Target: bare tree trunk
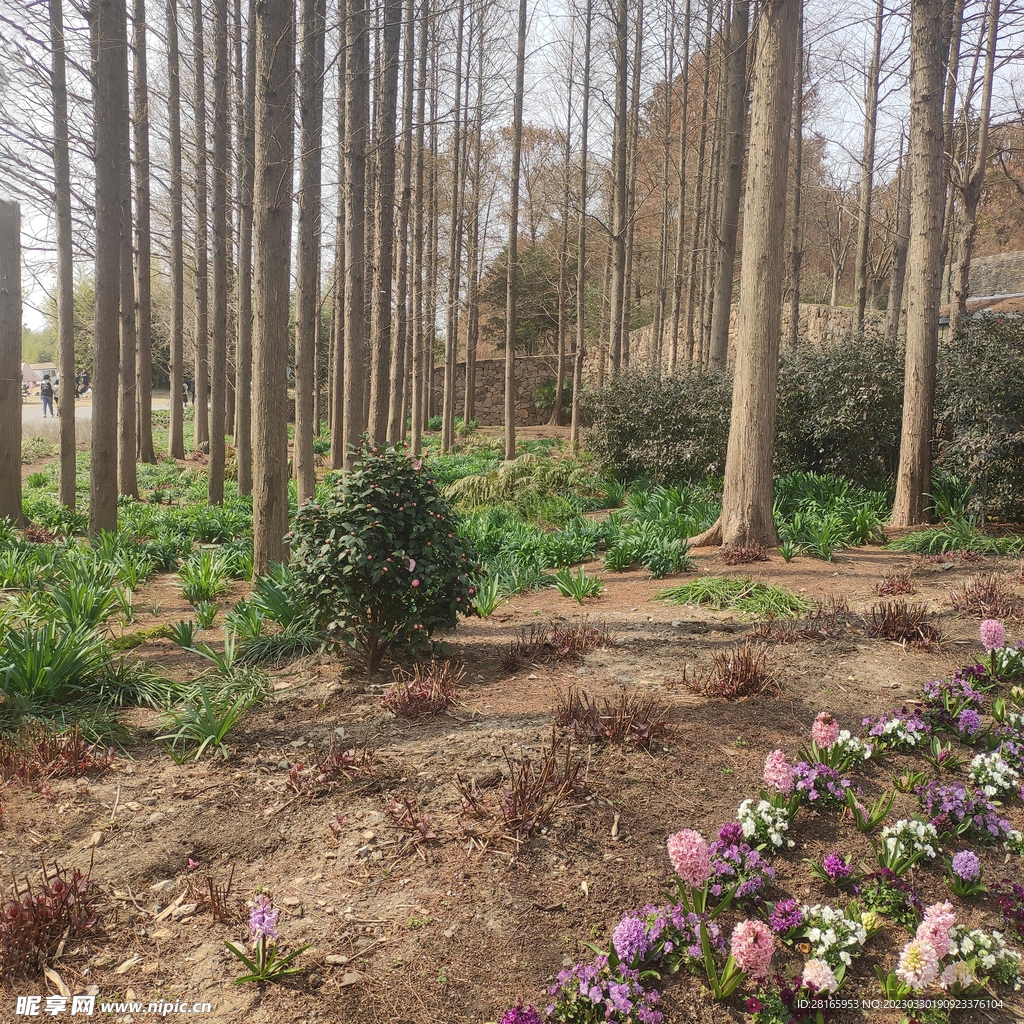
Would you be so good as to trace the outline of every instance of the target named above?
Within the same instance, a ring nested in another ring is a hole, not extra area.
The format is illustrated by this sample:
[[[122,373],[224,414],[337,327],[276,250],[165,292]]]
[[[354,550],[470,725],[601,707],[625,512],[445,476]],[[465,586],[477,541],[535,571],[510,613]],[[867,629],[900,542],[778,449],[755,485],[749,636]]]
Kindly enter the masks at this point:
[[[699,540],[714,543],[716,529],[724,546],[773,545],[778,541],[773,518],[773,483],[772,474],[781,310],[784,279],[784,238],[789,141],[798,30],[799,5],[789,0],[763,0],[758,28],[750,135],[750,154],[745,200],[735,379],[720,523]]]
[[[51,90],[54,120],[53,157],[54,165],[54,197],[56,232],[56,294],[59,379],[64,383],[65,415],[60,417],[59,429],[60,445],[59,496],[60,503],[71,510],[76,507],[75,387],[69,383],[75,380],[74,337],[74,282],[67,88],[66,81],[66,46],[63,21],[62,0],[50,0],[50,31],[52,58]],[[14,445],[14,434],[2,433],[11,441],[4,447],[18,456],[19,475],[17,511],[19,522],[21,513],[20,488],[20,449],[21,421],[19,388],[18,395],[19,412],[17,424],[18,445]],[[18,372],[9,376],[20,381],[20,311],[16,323],[18,330]],[[0,509],[0,518],[11,513]],[[0,380],[6,380],[8,375],[0,372]],[[15,263],[19,276],[21,266]]]
[[[582,382],[586,335],[586,297],[585,293],[586,271],[586,228],[588,193],[588,145],[592,25],[593,11],[592,0],[588,0],[586,7],[584,37],[584,65],[582,87],[582,100],[580,148],[580,200],[577,250],[576,343],[574,361],[570,443],[575,451],[580,440],[580,394],[582,390]]]
[[[863,328],[867,296],[867,277],[869,254],[870,229],[878,101],[881,47],[884,13],[884,0],[878,0],[875,14],[871,64],[868,73],[858,210],[857,241],[855,260],[854,302],[856,331],[861,332]]]
[[[203,6],[202,0],[193,0],[193,16],[195,157],[195,207],[196,223],[194,249],[195,253],[195,349],[194,372],[194,442],[196,449],[209,442],[209,305],[208,252],[208,190]]]
[[[365,423],[364,408],[364,364],[366,352],[366,325],[364,304],[366,143],[368,128],[368,87],[369,81],[368,32],[368,13],[365,0],[348,0],[347,44],[348,52],[348,85],[346,95],[346,125],[347,129],[346,174],[348,189],[346,196],[345,368],[344,465],[347,470],[354,465],[355,455],[350,446],[358,447]]]
[[[377,173],[374,283],[372,313],[369,423],[371,438],[376,442],[386,441],[388,434],[389,393],[392,338],[392,302],[394,269],[396,136],[399,49],[401,36],[402,0],[386,0],[384,10],[382,69],[378,81],[376,145],[377,149],[376,169]]]
[[[677,369],[683,293],[685,256],[686,167],[688,132],[687,120],[688,116],[690,27],[691,2],[686,0],[684,20],[682,80],[682,92],[680,108],[678,160],[679,166],[679,187],[676,210],[676,235],[672,322],[670,343],[669,374],[675,374]]]
[[[241,140],[239,145],[238,166],[239,235],[237,273],[236,405],[235,447],[238,466],[238,494],[245,495],[252,494],[252,371],[253,285],[252,274],[254,165],[255,161],[255,64],[256,56],[255,33],[255,0],[248,0],[248,43],[244,73],[240,64],[237,74],[245,81],[240,83],[237,118]]]
[[[695,362],[695,336],[694,325],[697,312],[698,284],[697,270],[701,244],[701,235],[704,206],[707,200],[705,193],[705,158],[708,130],[710,76],[713,18],[713,4],[708,2],[706,23],[704,62],[702,74],[702,94],[699,137],[697,156],[697,174],[693,199],[690,241],[690,255],[686,289],[687,299],[685,330],[686,362],[688,366]]]
[[[627,147],[628,87],[628,0],[616,0],[615,31],[615,95],[612,164],[613,179],[611,240],[612,280],[609,311],[609,354],[612,376],[616,375],[620,368],[622,352],[623,311],[627,303],[626,284],[626,244],[628,201],[627,181],[628,173]]]
[[[666,81],[662,130],[662,165],[661,186],[662,196],[655,303],[650,346],[650,366],[660,374],[663,368],[662,361],[667,293],[668,258],[670,249],[670,196],[672,99],[674,84],[675,37],[676,21],[675,0],[672,0],[669,12],[669,34],[666,57]]]
[[[313,395],[316,384],[316,326],[319,318],[322,148],[325,0],[301,0],[300,107],[300,185],[298,209],[295,356],[295,424],[293,458],[298,498],[300,502],[314,497],[316,480],[313,451]]]
[[[149,109],[145,0],[134,0],[133,13],[134,93],[133,97],[135,161],[136,251],[135,283],[137,352],[136,379],[137,457],[140,462],[156,464],[152,427],[152,348],[150,188]],[[73,379],[73,371],[66,379]]]
[[[121,147],[118,120],[121,84],[127,77],[127,32],[124,0],[93,0],[91,23],[93,61],[95,193],[95,311],[93,345],[92,413],[91,420],[90,536],[117,530],[117,446],[121,215],[119,193]]]
[[[462,134],[462,112],[460,107],[462,90],[463,30],[465,19],[465,1],[460,0],[457,21],[454,103],[452,135],[452,168],[446,313],[445,360],[443,381],[441,447],[442,453],[449,450],[454,440],[455,396],[455,365],[457,357],[460,290],[460,232],[462,195],[460,178]]]
[[[910,216],[906,369],[899,467],[892,519],[893,526],[911,526],[925,521],[925,497],[931,485],[931,449],[936,373],[939,286],[942,266],[941,251],[943,204],[943,81],[942,0],[913,0],[911,35],[911,103],[910,164],[914,190]]]
[[[903,166],[902,140],[901,142],[900,164],[901,168],[901,179],[898,184],[898,200],[897,225],[895,238],[885,335],[889,341],[894,342],[898,339],[904,296],[904,288],[909,241],[910,222],[911,182],[909,166]]]
[[[725,124],[724,171],[722,175],[717,262],[713,296],[709,365],[714,368],[723,368],[726,362],[738,226],[745,137],[749,0],[734,0],[725,61]]]
[[[427,403],[426,384],[424,377],[426,357],[426,329],[424,309],[424,229],[426,173],[425,168],[425,124],[427,81],[427,45],[430,16],[429,0],[422,0],[419,19],[419,45],[417,79],[415,206],[413,213],[412,364],[411,399],[410,407],[411,423],[410,448],[417,455],[421,453],[424,410]]]
[[[407,0],[404,30],[403,80],[402,173],[398,220],[397,289],[396,299],[397,325],[394,356],[390,376],[387,439],[393,444],[405,439],[406,390],[411,360],[406,357],[411,350],[412,320],[409,301],[411,268],[409,231],[412,196],[412,164],[415,45],[415,0]]]
[[[642,53],[644,9],[643,0],[637,0],[635,18],[634,49],[631,80],[630,109],[627,125],[626,232],[622,318],[621,367],[628,367],[630,360],[630,332],[632,321],[631,304],[634,252],[638,147],[640,86],[640,76]],[[639,303],[639,289],[637,297]]]
[[[803,5],[801,0],[797,46],[797,65],[794,102],[794,123],[792,139],[793,153],[793,183],[792,222],[790,227],[789,276],[787,287],[789,294],[789,326],[788,341],[790,349],[795,349],[799,342],[800,295],[801,289],[801,267],[803,255],[802,227],[803,167],[803,148],[802,144],[805,59],[803,44]]]
[[[989,128],[1000,9],[999,0],[989,0],[985,69],[982,84],[982,96],[977,121],[977,137],[975,157],[972,168],[964,184],[956,267],[953,276],[953,301],[951,305],[950,334],[955,337],[961,330],[967,315],[967,302],[969,286],[969,272],[977,226],[977,215],[989,154]]]
[[[182,174],[182,142],[180,122],[180,66],[176,0],[166,0],[167,41],[168,49],[168,134],[170,199],[169,203],[170,223],[169,269],[170,277],[170,381],[171,391],[169,417],[169,456],[178,459],[184,459],[183,425],[184,407],[184,355],[183,351],[184,287]]]
[[[22,317],[20,208],[18,203],[0,199],[0,435],[5,439],[0,448],[0,519],[8,518],[16,524],[23,525],[21,461],[22,433],[21,353],[22,347]],[[51,30],[53,40],[60,39],[63,51],[63,35],[59,1],[51,7]],[[73,400],[67,403],[73,419]],[[53,6],[57,8],[56,19],[53,14]]]
[[[568,81],[566,111],[566,125],[564,137],[562,200],[560,213],[561,219],[561,233],[558,257],[557,312],[557,348],[554,403],[549,421],[550,425],[561,425],[563,421],[564,381],[566,370],[568,323],[568,261],[570,193],[571,149],[573,79],[571,70]]]
[[[135,305],[135,283],[133,257],[133,218],[131,160],[131,130],[127,52],[127,39],[124,52],[125,62],[118,82],[118,104],[116,117],[119,149],[119,176],[118,180],[120,219],[119,250],[120,342],[118,413],[118,494],[138,497],[136,454],[137,450],[136,386],[138,353]],[[127,35],[127,15],[124,28]]]
[[[345,307],[347,227],[346,197],[347,187],[345,155],[347,141],[346,96],[348,75],[346,26],[343,19],[339,27],[337,91],[337,157],[339,185],[338,189],[335,236],[335,263],[333,277],[334,299],[333,308],[331,374],[331,411],[330,415],[331,437],[330,466],[335,470],[343,468],[345,451],[344,446],[345,370],[346,347],[345,343],[346,317]]]
[[[228,33],[227,0],[214,0],[214,87],[212,144],[213,197],[212,214],[213,241],[212,328],[209,369],[211,399],[209,425],[208,499],[211,504],[221,504],[224,495],[225,443],[224,425],[226,401],[228,284],[227,187],[229,166],[228,149],[228,60],[227,53]]]
[[[518,326],[517,307],[518,243],[519,217],[519,191],[523,120],[523,108],[527,15],[527,0],[520,0],[519,11],[513,119],[513,132],[510,176],[509,233],[507,267],[506,304],[505,373],[504,412],[505,420],[505,458],[508,462],[516,457],[515,359],[515,344]]]
[[[478,47],[478,60],[476,90],[477,108],[474,130],[473,190],[470,202],[470,217],[467,262],[468,269],[467,328],[463,414],[466,423],[475,418],[476,364],[480,322],[480,281],[482,272],[480,266],[480,228],[482,185],[481,176],[483,141],[485,82],[484,78],[485,42],[485,26],[483,13],[481,14]]]
[[[256,6],[255,38],[256,52],[254,215],[254,269],[253,408],[252,412],[254,575],[263,575],[271,564],[286,558],[285,535],[288,529],[287,416],[286,374],[288,349],[282,342],[287,336],[289,319],[292,206],[294,83],[294,14],[291,0],[261,0]]]

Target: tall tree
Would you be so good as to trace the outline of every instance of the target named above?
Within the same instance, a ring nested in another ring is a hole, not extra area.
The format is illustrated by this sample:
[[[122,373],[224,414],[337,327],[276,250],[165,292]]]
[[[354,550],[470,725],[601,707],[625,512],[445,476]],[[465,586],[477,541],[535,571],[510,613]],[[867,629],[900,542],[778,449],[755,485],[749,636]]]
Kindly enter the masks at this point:
[[[152,336],[150,196],[149,97],[147,66],[147,32],[145,0],[134,0],[133,13],[134,94],[133,100],[135,163],[135,198],[136,246],[135,291],[137,354],[135,373],[137,436],[137,457],[140,462],[156,464],[152,426]]]
[[[679,120],[678,171],[679,178],[675,218],[676,222],[675,261],[673,286],[672,324],[670,334],[669,373],[674,374],[677,368],[684,285],[686,207],[686,163],[688,136],[688,85],[690,69],[690,30],[691,0],[686,0],[683,24],[683,37],[682,78]]]
[[[131,131],[127,53],[126,43],[124,68],[119,77],[116,122],[118,133],[118,192],[120,221],[119,244],[119,321],[120,343],[118,409],[118,494],[138,496],[136,390],[138,352],[135,307],[135,280],[133,260],[133,217],[131,159]]]
[[[580,182],[579,189],[580,201],[577,246],[576,338],[575,343],[570,441],[574,449],[579,445],[580,423],[580,400],[585,352],[586,326],[586,229],[588,194],[588,146],[592,27],[593,11],[592,0],[587,0],[585,15],[584,40],[584,64],[582,86],[582,105],[580,135]]]
[[[518,22],[511,161],[510,175],[509,230],[507,262],[504,407],[505,429],[505,460],[512,461],[516,455],[515,346],[518,326],[517,309],[518,239],[519,223],[519,187],[523,126],[523,107],[527,27],[527,0],[520,0]]]
[[[801,1],[797,46],[797,68],[795,81],[792,141],[793,152],[791,161],[793,168],[792,196],[787,290],[789,294],[789,310],[788,343],[790,348],[796,348],[799,340],[799,326],[801,287],[801,267],[803,256],[803,236],[802,213],[803,189],[803,131],[804,83],[806,63],[803,41],[803,21]]]
[[[73,249],[71,199],[70,154],[66,65],[67,61],[62,0],[50,0],[50,32],[52,57],[51,82],[54,130],[53,141],[55,222],[56,226],[56,290],[59,378],[67,382],[75,378]],[[74,408],[73,388],[70,395],[65,389],[65,415],[59,418],[60,446],[59,498],[62,505],[74,510],[76,503],[75,415],[66,413]],[[20,414],[17,428],[20,436]],[[9,445],[14,452],[13,441]]]
[[[854,290],[856,331],[862,331],[867,298],[867,284],[876,133],[878,114],[878,102],[882,37],[885,9],[885,0],[877,0],[874,22],[871,62],[868,71],[865,105],[864,137],[861,162],[861,176],[859,192]]]
[[[348,0],[347,37],[348,80],[346,94],[346,127],[348,140],[345,159],[347,191],[346,196],[345,364],[344,467],[351,468],[355,461],[355,451],[364,428],[364,364],[366,352],[366,329],[364,293],[365,261],[365,208],[366,154],[369,114],[368,105],[369,67],[368,40],[368,15],[366,0]]]
[[[292,205],[294,82],[294,14],[291,0],[261,0],[256,6],[255,31],[256,58],[254,220],[254,278],[253,403],[252,407],[254,574],[264,574],[270,564],[285,558],[285,536],[288,527],[287,420],[286,398],[287,338],[289,322]]]
[[[122,112],[122,90],[127,84],[127,32],[124,0],[93,0],[92,27],[95,189],[95,244],[93,354],[89,536],[117,530],[118,463],[117,458],[119,331],[121,202],[120,191],[122,150],[119,117]]]
[[[747,97],[747,46],[749,11],[749,0],[734,0],[728,32],[724,72],[725,76],[725,144],[721,185],[716,272],[714,284],[709,363],[714,368],[723,368],[726,362],[739,215],[744,146]]]
[[[403,0],[385,0],[381,72],[378,81],[376,144],[377,148],[377,172],[374,278],[372,311],[369,425],[371,439],[384,442],[388,435],[390,368],[392,337],[392,304],[394,267],[396,142],[398,65]]]
[[[612,166],[612,201],[611,250],[612,289],[610,296],[609,355],[612,375],[617,374],[621,363],[623,340],[623,313],[628,301],[626,290],[626,261],[628,198],[628,64],[629,58],[628,35],[628,0],[616,0],[615,13],[615,70]]]
[[[197,448],[209,441],[209,285],[208,258],[208,188],[204,35],[203,0],[193,0],[193,102],[195,142],[194,159],[195,213],[194,270],[195,295],[194,424],[194,441]]]
[[[255,72],[256,50],[254,35],[255,17],[255,0],[249,0],[247,22],[249,29],[244,69],[241,54],[241,18],[237,18],[239,41],[236,45],[237,78],[236,116],[239,138],[237,149],[238,179],[238,252],[236,286],[236,418],[234,439],[238,469],[237,487],[240,496],[252,493],[252,346],[253,314],[252,271],[254,159],[255,133]],[[241,7],[236,1],[236,12]]]
[[[344,466],[345,348],[346,312],[345,306],[347,230],[346,197],[347,191],[345,154],[347,145],[346,96],[348,75],[347,66],[347,28],[343,19],[338,30],[337,79],[337,155],[338,191],[335,228],[335,263],[333,271],[333,295],[330,373],[330,410],[331,440],[330,463],[332,469],[340,469]]]
[[[777,540],[773,516],[772,476],[781,311],[784,279],[784,235],[789,141],[800,5],[790,0],[763,0],[758,28],[751,113],[749,162],[744,211],[744,241],[741,268],[735,376],[721,519],[694,543],[721,543],[727,547],[765,544],[774,546]]]
[[[403,69],[403,110],[401,180],[397,235],[397,286],[396,295],[397,327],[390,379],[390,397],[387,438],[392,443],[403,440],[405,436],[406,391],[411,361],[412,319],[410,314],[411,244],[409,234],[412,194],[413,115],[415,51],[415,0],[407,0],[405,9]]]
[[[939,286],[941,281],[942,222],[944,203],[943,178],[943,10],[946,0],[911,0],[911,75],[910,168],[914,191],[911,203],[907,285],[908,301],[905,381],[899,467],[892,519],[893,526],[910,526],[926,521],[926,497],[931,485],[931,450],[936,373]]]
[[[420,454],[425,410],[428,403],[427,387],[425,376],[427,352],[427,327],[424,305],[425,279],[425,244],[424,229],[426,186],[425,116],[428,86],[427,77],[428,37],[430,22],[430,0],[422,0],[419,18],[417,84],[415,195],[416,199],[413,216],[412,266],[413,270],[412,305],[412,332],[411,425],[410,448],[414,454]]]
[[[209,367],[210,387],[208,497],[212,505],[223,502],[225,463],[225,419],[227,376],[228,298],[228,186],[229,168],[228,25],[227,0],[214,0],[214,84],[212,140],[212,164],[213,180],[212,227],[213,233],[212,328]]]
[[[294,462],[299,501],[314,498],[316,478],[313,458],[314,410],[314,391],[316,387],[316,328],[319,317],[320,244],[321,222],[324,43],[326,9],[324,0],[301,0],[300,88],[300,155],[297,252],[295,362],[295,415]]]
[[[961,191],[962,202],[960,210],[956,259],[952,275],[951,332],[954,336],[959,332],[967,315],[967,305],[970,266],[977,229],[978,208],[989,159],[989,141],[993,83],[997,56],[996,49],[999,25],[1000,7],[999,0],[989,0],[989,6],[985,45],[986,55],[981,87],[982,93],[975,128],[977,138],[973,160],[969,166],[965,160]]]
[[[897,180],[897,221],[894,241],[885,335],[888,340],[895,342],[898,336],[903,305],[910,227],[911,182],[909,167],[903,165],[903,142],[901,138],[900,151],[900,174]]]
[[[170,302],[170,375],[171,397],[169,415],[169,456],[178,459],[184,459],[183,425],[184,361],[183,339],[184,329],[184,290],[182,140],[180,118],[180,63],[177,16],[177,0],[166,0],[168,101],[169,198],[170,231],[169,250]]]
[[[21,371],[22,316],[20,208],[18,203],[0,199],[0,434],[5,439],[0,448],[0,519],[7,518],[18,524],[23,523],[21,462],[22,416]]]

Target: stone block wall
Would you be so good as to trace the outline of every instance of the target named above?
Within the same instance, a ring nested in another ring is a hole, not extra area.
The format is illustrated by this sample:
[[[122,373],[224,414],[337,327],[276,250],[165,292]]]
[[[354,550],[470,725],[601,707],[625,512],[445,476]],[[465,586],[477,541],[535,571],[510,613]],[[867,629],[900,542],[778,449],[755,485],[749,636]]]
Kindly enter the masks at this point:
[[[521,426],[537,425],[548,421],[549,414],[538,411],[534,404],[534,392],[546,382],[554,379],[557,367],[557,358],[553,355],[519,356],[515,362],[516,394],[516,425]],[[501,425],[504,421],[505,359],[482,359],[476,362],[475,418],[481,426]],[[463,360],[455,365],[456,412],[461,415],[465,386],[466,365]],[[435,368],[433,394],[434,410],[441,411],[443,396],[444,366]]]
[[[800,343],[821,347],[846,340],[854,333],[855,312],[852,307],[848,307],[801,303],[799,309],[798,336]],[[653,331],[650,325],[630,332],[630,367],[652,369],[656,360],[653,350]],[[864,334],[882,334],[885,328],[887,313],[882,310],[865,310]],[[735,304],[731,310],[728,357],[730,361],[734,358],[737,329],[737,309]],[[789,305],[782,312],[781,336],[784,348],[789,335]],[[667,344],[662,354],[662,368],[667,369],[669,361]]]

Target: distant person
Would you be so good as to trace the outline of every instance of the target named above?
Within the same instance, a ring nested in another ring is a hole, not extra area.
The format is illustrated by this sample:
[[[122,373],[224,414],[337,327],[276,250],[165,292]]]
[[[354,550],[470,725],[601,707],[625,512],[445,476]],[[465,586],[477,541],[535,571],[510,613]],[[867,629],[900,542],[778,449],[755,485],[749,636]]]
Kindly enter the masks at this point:
[[[55,377],[52,382],[52,390],[53,406],[54,416],[59,416],[59,404],[60,382],[59,378]]]
[[[189,404],[189,391],[187,382],[183,382],[183,390],[182,395],[183,407],[186,411]]]
[[[49,373],[45,374],[40,386],[40,394],[42,401],[43,418],[47,418],[48,410],[51,417],[55,417],[54,404],[54,390]]]

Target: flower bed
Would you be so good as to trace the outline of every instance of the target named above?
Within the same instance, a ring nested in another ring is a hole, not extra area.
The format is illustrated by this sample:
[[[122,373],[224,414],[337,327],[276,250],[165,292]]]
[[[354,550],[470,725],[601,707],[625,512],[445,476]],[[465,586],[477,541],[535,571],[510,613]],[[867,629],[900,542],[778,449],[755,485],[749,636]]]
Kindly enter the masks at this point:
[[[950,999],[1022,989],[1022,959],[999,931],[971,928],[958,918],[971,899],[988,895],[980,860],[968,843],[1000,844],[1008,856],[1024,855],[1024,838],[1000,812],[1000,802],[1024,799],[1019,783],[1024,734],[1024,689],[1009,684],[1024,668],[1015,648],[1003,648],[1002,626],[986,620],[980,633],[991,662],[959,670],[951,679],[927,682],[919,705],[863,720],[863,737],[851,736],[827,711],[819,714],[795,764],[779,749],[767,754],[764,775],[766,787],[740,805],[735,822],[726,823],[710,845],[696,830],[684,829],[668,837],[667,852],[676,876],[679,903],[624,915],[606,950],[595,948],[596,960],[566,969],[548,991],[553,1000],[543,1011],[521,1004],[502,1015],[500,1024],[539,1024],[546,1020],[578,1024],[600,1021],[656,1023],[662,1020],[657,987],[664,977],[681,969],[705,974],[713,998],[725,1000],[742,988],[755,1024],[786,1024],[791,1020],[826,1021],[830,1014],[826,994],[838,992],[855,977],[858,990],[872,984],[857,962],[877,931],[905,929],[906,939],[897,957],[884,956],[875,971],[882,998],[898,1001],[937,996],[927,1014],[915,1009],[915,1021],[948,1021]],[[837,850],[811,866],[813,876],[852,895],[836,905],[765,898],[777,875],[768,858],[793,848],[789,827],[800,811],[840,815],[868,835],[876,863],[858,863]],[[936,774],[904,772],[896,782],[912,778],[920,809],[916,816],[887,822],[892,792],[866,809],[848,772],[869,761],[878,763],[888,750],[921,758]],[[963,908],[946,899],[924,908],[917,897],[918,882],[935,874]],[[797,975],[772,973],[772,961],[780,946],[807,957]],[[1019,910],[1016,890],[994,889],[1008,926],[1013,933]]]

